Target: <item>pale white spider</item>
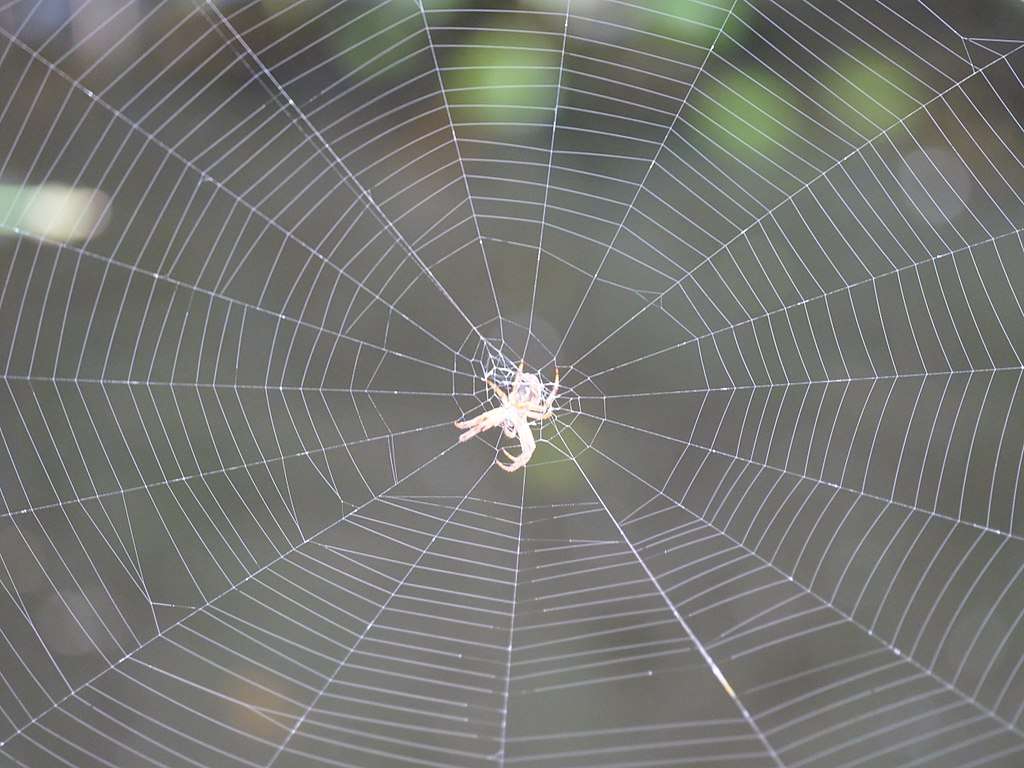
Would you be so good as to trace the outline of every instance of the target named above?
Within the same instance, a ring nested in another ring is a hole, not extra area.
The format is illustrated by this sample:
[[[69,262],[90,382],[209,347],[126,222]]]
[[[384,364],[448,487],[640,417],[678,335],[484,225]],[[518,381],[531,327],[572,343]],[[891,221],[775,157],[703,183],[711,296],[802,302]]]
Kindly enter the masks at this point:
[[[508,438],[518,438],[522,451],[517,457],[504,448],[503,453],[512,461],[507,465],[496,459],[496,464],[506,471],[513,472],[526,465],[535,451],[536,443],[530,428],[530,423],[546,420],[553,415],[552,405],[558,389],[559,375],[557,367],[552,388],[545,399],[544,389],[537,375],[523,372],[523,363],[521,362],[508,394],[485,376],[485,380],[499,398],[501,405],[466,421],[455,421],[457,429],[468,430],[459,436],[459,443],[465,442],[480,433],[500,425]]]

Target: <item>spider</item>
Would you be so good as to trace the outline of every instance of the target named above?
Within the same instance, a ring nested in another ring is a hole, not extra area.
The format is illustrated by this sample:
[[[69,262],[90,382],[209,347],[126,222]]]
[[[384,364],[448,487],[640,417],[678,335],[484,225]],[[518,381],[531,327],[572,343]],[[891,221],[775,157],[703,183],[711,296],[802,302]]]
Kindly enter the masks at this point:
[[[512,461],[507,465],[496,459],[496,464],[507,472],[514,472],[527,464],[535,451],[536,443],[530,428],[530,423],[546,420],[553,415],[552,405],[559,386],[559,373],[557,367],[552,388],[545,399],[544,389],[537,375],[523,372],[524,363],[521,362],[508,394],[486,376],[485,380],[499,398],[501,405],[466,421],[456,421],[455,425],[459,430],[468,430],[459,436],[459,443],[465,442],[480,433],[500,425],[505,435],[510,438],[518,438],[522,451],[517,457],[504,448],[503,453]]]

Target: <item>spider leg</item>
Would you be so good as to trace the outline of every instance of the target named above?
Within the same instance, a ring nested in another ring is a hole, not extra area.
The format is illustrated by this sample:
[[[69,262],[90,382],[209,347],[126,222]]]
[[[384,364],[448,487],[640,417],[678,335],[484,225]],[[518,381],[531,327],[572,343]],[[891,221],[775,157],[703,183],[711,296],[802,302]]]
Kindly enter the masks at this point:
[[[521,413],[529,419],[535,421],[548,419],[555,415],[549,400],[535,405],[531,405],[521,408]]]
[[[500,460],[496,460],[496,465],[507,472],[514,472],[523,467],[528,463],[530,457],[524,453],[516,456],[507,450],[502,450],[506,456],[512,460],[507,464],[501,462]]]
[[[463,443],[471,439],[480,433],[489,429],[489,426],[485,424],[480,424],[471,428],[459,436],[458,443]]]
[[[523,372],[524,368],[524,361],[522,359],[519,365],[510,390],[510,394],[516,392],[518,388]]]
[[[487,417],[490,412],[482,413],[471,419],[464,421],[457,420],[453,423],[457,428],[462,429],[473,428]]]
[[[508,399],[508,394],[503,391],[499,386],[489,379],[485,379],[489,385],[493,390],[500,400],[503,405],[507,405]]]
[[[475,417],[467,421],[457,421],[453,423],[459,430],[468,430],[459,436],[459,442],[462,443],[472,438],[481,432],[488,430],[500,423],[499,415],[501,414],[502,408],[490,410]]]
[[[546,412],[550,412],[551,406],[556,396],[558,390],[560,377],[559,370],[556,366],[554,382],[552,388],[548,396],[544,402],[544,409]]]
[[[518,426],[517,432],[521,448],[521,453],[517,456],[510,453],[507,449],[503,449],[503,453],[511,460],[509,464],[505,464],[496,459],[496,463],[499,467],[508,472],[513,472],[525,466],[531,459],[536,447],[536,444],[529,426],[524,422]]]
[[[528,418],[534,421],[541,421],[549,419],[555,415],[553,410],[549,409],[545,411],[538,410],[532,411],[528,414]]]

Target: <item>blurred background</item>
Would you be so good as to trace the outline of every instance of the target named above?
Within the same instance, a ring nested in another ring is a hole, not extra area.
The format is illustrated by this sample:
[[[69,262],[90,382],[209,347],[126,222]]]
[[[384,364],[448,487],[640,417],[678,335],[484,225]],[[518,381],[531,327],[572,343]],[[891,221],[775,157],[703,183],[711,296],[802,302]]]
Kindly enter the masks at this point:
[[[526,0],[475,4],[450,0],[0,0],[0,765],[681,766],[1019,766],[1024,759],[1024,529],[1020,469],[1024,455],[1024,5],[1018,0]],[[485,377],[508,389],[520,359],[548,388],[561,370],[555,418],[534,428],[541,446],[524,472],[495,469],[496,450],[517,446],[495,430],[460,446],[452,422],[497,406]]]

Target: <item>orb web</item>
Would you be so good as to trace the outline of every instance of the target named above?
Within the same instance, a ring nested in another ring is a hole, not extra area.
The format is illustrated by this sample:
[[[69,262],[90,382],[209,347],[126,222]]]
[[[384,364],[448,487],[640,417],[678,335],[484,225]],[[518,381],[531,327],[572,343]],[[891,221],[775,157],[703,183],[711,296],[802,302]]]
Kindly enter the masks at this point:
[[[1020,521],[1024,318],[1024,11],[1013,2],[705,0],[338,1],[0,1],[0,764],[27,766],[788,766],[1018,766],[1024,748],[1024,522]],[[494,467],[497,430],[460,446],[453,422],[497,406],[488,379],[507,392],[521,363],[548,388],[561,371],[554,418],[537,425],[538,454],[515,475]]]

